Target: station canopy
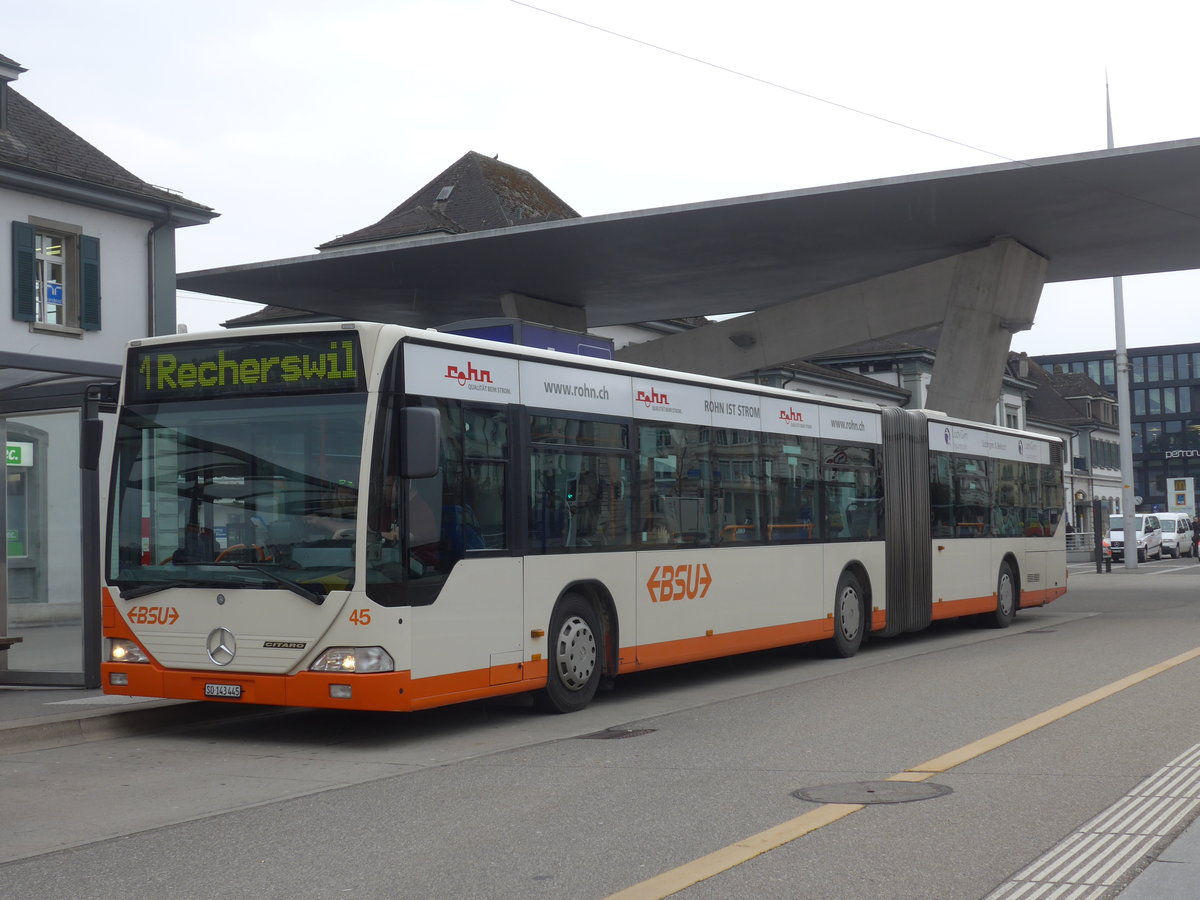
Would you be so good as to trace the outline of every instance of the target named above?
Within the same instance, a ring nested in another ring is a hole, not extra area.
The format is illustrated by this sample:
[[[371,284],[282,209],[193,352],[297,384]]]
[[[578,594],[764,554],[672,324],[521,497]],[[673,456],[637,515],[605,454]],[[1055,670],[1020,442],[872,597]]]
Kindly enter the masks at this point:
[[[999,236],[1009,236],[1048,260],[1048,283],[1200,268],[1200,138],[591,217],[568,219],[463,234],[417,237],[330,250],[306,256],[183,273],[177,279],[181,289],[337,316],[429,327],[453,321],[497,315],[497,298],[506,291],[585,309],[589,327],[761,309],[982,247]]]

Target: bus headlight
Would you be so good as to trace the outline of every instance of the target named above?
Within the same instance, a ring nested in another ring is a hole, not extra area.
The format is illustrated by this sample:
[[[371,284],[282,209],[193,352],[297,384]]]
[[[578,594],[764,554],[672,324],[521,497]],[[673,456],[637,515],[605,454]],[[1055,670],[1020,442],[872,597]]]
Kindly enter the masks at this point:
[[[122,639],[110,639],[108,647],[108,661],[118,663],[147,663],[151,660],[134,641]]]
[[[389,672],[394,670],[394,660],[381,646],[371,647],[334,647],[324,650],[309,668],[313,671],[345,673],[370,673]]]

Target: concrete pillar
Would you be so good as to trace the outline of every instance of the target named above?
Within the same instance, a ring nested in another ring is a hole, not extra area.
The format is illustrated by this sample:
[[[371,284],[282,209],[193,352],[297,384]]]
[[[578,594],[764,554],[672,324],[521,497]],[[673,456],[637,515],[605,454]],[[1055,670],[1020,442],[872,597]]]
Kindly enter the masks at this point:
[[[871,340],[937,324],[943,328],[927,404],[951,415],[991,422],[1012,334],[1031,326],[1044,279],[1046,260],[1009,238],[997,238],[986,247],[800,299],[673,336],[625,347],[616,353],[620,360],[723,377],[737,376]]]
[[[970,261],[960,267],[952,290],[949,295],[926,405],[958,417],[979,421],[992,421],[1013,334],[1031,327],[1044,283],[1047,260],[1009,238],[999,238],[983,250],[974,252]]]
[[[584,309],[555,302],[540,299],[513,292],[506,292],[501,295],[500,304],[503,316],[528,322],[582,333],[587,331],[586,313]]]

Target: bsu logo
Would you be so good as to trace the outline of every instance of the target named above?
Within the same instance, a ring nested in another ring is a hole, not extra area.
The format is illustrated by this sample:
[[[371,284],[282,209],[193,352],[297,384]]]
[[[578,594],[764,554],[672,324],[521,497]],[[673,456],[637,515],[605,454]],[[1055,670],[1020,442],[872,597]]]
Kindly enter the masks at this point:
[[[675,600],[703,598],[713,581],[707,564],[698,564],[683,564],[675,566],[656,566],[646,584],[652,602],[665,602]]]
[[[469,360],[465,371],[452,364],[447,366],[445,377],[455,380],[461,385],[465,385],[467,382],[492,383],[492,378],[489,370],[476,369]]]

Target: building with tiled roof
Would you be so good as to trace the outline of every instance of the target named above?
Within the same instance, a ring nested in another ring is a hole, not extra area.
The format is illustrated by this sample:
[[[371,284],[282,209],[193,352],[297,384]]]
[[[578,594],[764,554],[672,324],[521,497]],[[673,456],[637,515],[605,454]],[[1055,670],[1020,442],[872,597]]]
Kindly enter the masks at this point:
[[[9,170],[7,181],[15,178],[15,170],[21,169],[63,182],[75,182],[78,188],[85,184],[104,192],[127,195],[158,204],[158,209],[177,208],[179,219],[176,226],[206,222],[216,215],[210,208],[170,191],[151,185],[130,172],[9,86],[3,93],[6,107],[4,127],[0,128],[0,164]]]
[[[579,217],[578,213],[529,172],[471,150],[377,222],[319,245],[318,251],[376,243],[434,233],[458,234]]]
[[[318,251],[363,247],[435,234],[461,234],[569,218],[578,218],[579,214],[529,172],[471,150],[377,222],[327,241],[317,247]],[[336,320],[335,316],[274,305],[268,305],[252,313],[229,320],[225,325],[232,327]]]
[[[100,557],[98,446],[82,437],[97,435],[98,416],[114,392],[126,344],[132,339],[176,331],[176,228],[207,223],[217,214],[207,206],[142,180],[20,93],[14,83],[28,71],[11,57],[0,55],[0,210],[5,211],[7,239],[0,243],[0,284],[8,295],[0,321],[0,394],[7,453],[8,504],[5,542],[0,545],[0,635],[18,637],[36,625],[40,639],[0,650],[0,683],[98,687],[99,579],[95,566]]]
[[[27,71],[6,55],[0,58],[0,203],[12,218],[12,255],[0,258],[0,284],[13,284],[12,313],[0,327],[0,346],[12,350],[116,363],[128,338],[175,331],[175,229],[208,222],[217,214],[208,207],[139,178],[15,90],[14,82]],[[56,337],[72,338],[75,344],[56,344]]]

